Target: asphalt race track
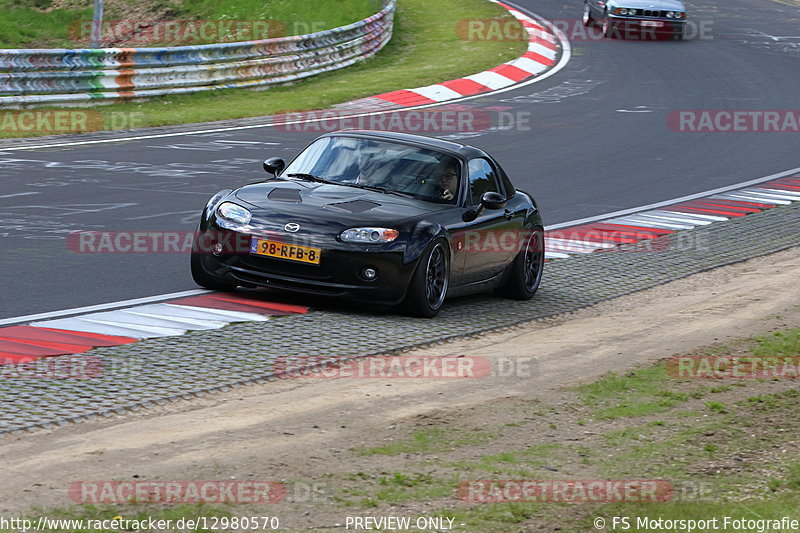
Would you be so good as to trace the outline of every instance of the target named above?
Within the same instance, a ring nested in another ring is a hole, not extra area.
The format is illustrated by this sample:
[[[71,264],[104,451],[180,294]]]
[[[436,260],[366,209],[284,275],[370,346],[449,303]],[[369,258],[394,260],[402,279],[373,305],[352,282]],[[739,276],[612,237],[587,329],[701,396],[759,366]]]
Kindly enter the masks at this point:
[[[564,69],[547,79],[511,91],[470,100],[473,106],[507,106],[511,112],[530,112],[531,131],[485,131],[464,140],[485,149],[499,159],[517,184],[535,195],[548,224],[556,224],[705,191],[798,167],[798,133],[696,133],[672,131],[667,124],[671,112],[682,110],[797,110],[800,106],[800,36],[798,32],[800,5],[792,0],[730,0],[687,3],[695,23],[705,23],[705,38],[652,42],[572,38],[573,57]],[[33,150],[0,149],[0,234],[3,280],[0,319],[193,289],[185,254],[81,254],[68,250],[64,232],[79,230],[160,231],[193,231],[200,210],[213,192],[262,178],[261,161],[269,156],[291,157],[318,134],[289,132],[266,128]],[[571,28],[578,28],[582,5],[580,1],[528,0],[515,5]]]

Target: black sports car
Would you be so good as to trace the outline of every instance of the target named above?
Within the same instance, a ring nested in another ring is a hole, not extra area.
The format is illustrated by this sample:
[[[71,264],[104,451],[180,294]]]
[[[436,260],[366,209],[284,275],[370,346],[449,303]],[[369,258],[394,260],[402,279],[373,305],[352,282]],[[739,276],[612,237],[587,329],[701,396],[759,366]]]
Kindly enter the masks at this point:
[[[233,290],[236,286],[273,288],[392,305],[402,304],[410,315],[432,317],[438,313],[446,297],[494,288],[499,294],[516,299],[530,299],[540,284],[544,259],[543,224],[532,196],[515,188],[499,164],[479,148],[416,135],[373,131],[344,131],[323,135],[310,144],[287,166],[281,158],[270,158],[263,165],[272,178],[235,189],[220,191],[209,201],[201,217],[191,261],[192,276],[199,285],[216,290]]]

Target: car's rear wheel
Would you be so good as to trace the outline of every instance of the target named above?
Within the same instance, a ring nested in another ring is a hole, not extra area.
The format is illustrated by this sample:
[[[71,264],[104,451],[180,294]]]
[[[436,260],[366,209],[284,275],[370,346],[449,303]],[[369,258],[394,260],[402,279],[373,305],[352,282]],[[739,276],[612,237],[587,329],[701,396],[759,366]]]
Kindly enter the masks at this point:
[[[591,9],[588,2],[584,2],[584,7],[582,19],[583,24],[587,27],[591,25],[593,20],[591,16]]]
[[[508,277],[504,285],[499,288],[497,292],[502,296],[519,300],[527,300],[533,297],[539,287],[542,277],[544,261],[544,236],[542,228],[536,228],[530,236],[523,249],[519,252],[511,265]]]
[[[196,284],[207,289],[221,291],[232,291],[236,289],[236,285],[222,281],[212,276],[206,272],[202,265],[202,258],[206,252],[204,252],[193,247],[190,260],[191,272],[192,277]],[[196,236],[201,232],[197,231]],[[196,237],[195,242],[198,242]]]
[[[412,316],[431,318],[437,315],[443,305],[449,284],[450,265],[448,248],[445,241],[437,238],[428,248],[419,260],[408,289],[404,305],[405,311]]]

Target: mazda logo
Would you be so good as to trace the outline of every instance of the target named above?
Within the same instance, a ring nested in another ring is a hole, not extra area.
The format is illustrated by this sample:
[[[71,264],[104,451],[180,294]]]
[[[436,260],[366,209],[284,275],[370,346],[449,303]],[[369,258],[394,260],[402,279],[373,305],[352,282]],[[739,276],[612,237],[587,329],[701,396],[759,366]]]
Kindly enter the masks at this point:
[[[296,232],[300,229],[300,225],[296,223],[286,223],[284,227],[285,231],[293,233]]]

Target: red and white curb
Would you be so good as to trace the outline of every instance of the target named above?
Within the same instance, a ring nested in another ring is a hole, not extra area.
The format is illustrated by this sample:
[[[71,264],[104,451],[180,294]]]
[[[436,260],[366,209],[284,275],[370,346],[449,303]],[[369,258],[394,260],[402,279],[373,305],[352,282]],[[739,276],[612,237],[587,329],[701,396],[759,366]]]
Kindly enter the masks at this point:
[[[705,197],[682,201],[669,205],[556,230],[545,231],[545,250],[547,259],[559,259],[581,254],[610,249],[622,244],[631,244],[693,228],[744,216],[800,200],[800,173],[762,183],[756,186],[723,192]]]
[[[0,328],[0,364],[16,364],[29,362],[44,357],[84,353],[92,348],[122,345],[135,342],[142,339],[182,335],[191,330],[206,330],[220,328],[232,323],[266,321],[271,316],[308,313],[308,307],[272,302],[237,294],[219,293],[207,293],[197,296],[181,298],[159,303],[141,305],[115,310],[84,314],[78,316],[33,322],[29,324]]]
[[[357,100],[336,106],[337,108],[390,107],[410,107],[430,104],[434,104],[495,91],[506,88],[543,73],[556,65],[558,56],[562,46],[559,40],[547,26],[515,8],[497,0],[489,0],[508,10],[512,16],[519,20],[528,34],[528,49],[522,56],[493,68],[476,74],[423,87],[397,90]]]

